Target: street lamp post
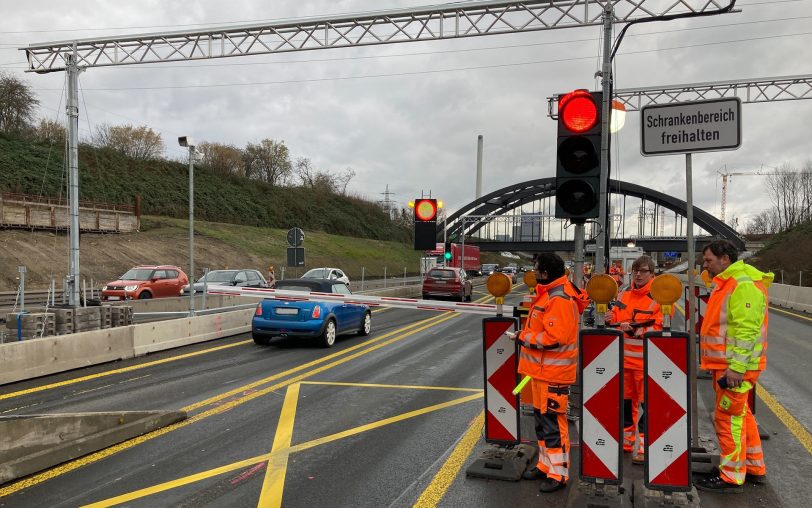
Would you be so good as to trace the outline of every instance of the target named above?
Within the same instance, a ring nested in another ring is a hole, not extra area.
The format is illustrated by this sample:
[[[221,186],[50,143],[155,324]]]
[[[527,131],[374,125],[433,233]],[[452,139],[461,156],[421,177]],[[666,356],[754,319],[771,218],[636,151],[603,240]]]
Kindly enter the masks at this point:
[[[182,136],[178,138],[179,146],[188,148],[189,166],[189,257],[190,261],[189,270],[189,317],[195,316],[194,299],[195,292],[194,279],[194,170],[195,144],[191,137]]]

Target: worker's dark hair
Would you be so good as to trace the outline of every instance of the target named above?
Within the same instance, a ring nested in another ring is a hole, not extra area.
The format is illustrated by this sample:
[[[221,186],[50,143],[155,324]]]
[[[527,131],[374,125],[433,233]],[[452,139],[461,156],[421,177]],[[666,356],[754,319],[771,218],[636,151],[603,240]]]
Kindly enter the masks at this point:
[[[731,263],[735,263],[738,259],[738,250],[734,244],[728,240],[715,240],[704,247],[702,252],[704,253],[709,250],[717,257],[721,257],[726,254],[729,258]]]
[[[650,272],[655,273],[655,264],[652,258],[646,255],[642,255],[636,259],[633,263],[632,270],[638,270],[644,267],[646,267]]]
[[[547,272],[550,280],[554,280],[562,277],[565,273],[564,262],[562,258],[556,254],[552,253],[539,253],[536,257],[536,266],[539,272]]]

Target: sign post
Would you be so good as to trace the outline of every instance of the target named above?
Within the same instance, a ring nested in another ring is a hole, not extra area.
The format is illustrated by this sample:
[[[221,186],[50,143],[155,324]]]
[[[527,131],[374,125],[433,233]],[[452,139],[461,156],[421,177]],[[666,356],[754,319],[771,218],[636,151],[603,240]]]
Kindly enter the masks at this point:
[[[741,100],[735,97],[681,103],[645,106],[641,110],[641,153],[645,156],[652,156],[674,154],[685,154],[686,166],[686,186],[688,273],[688,293],[692,300],[695,287],[695,255],[692,186],[692,153],[699,152],[734,150],[741,146]],[[689,321],[690,352],[689,377],[691,383],[692,443],[696,450],[701,450],[699,443],[697,413],[695,312],[690,314]]]
[[[302,229],[297,227],[295,227],[288,230],[287,235],[287,241],[289,245],[287,252],[287,266],[297,268],[305,265],[305,254],[303,244],[305,235]]]

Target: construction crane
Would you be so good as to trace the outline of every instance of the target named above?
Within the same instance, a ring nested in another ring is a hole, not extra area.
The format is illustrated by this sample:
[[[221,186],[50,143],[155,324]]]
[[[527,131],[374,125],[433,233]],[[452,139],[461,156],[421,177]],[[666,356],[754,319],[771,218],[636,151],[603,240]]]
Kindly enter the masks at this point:
[[[716,172],[722,176],[722,190],[720,216],[720,221],[725,222],[727,186],[731,176],[768,176],[781,174],[777,171],[764,171],[764,165],[761,165],[761,168],[754,172],[732,172],[727,170],[727,165],[725,165]],[[767,166],[773,170],[777,168],[771,166]]]

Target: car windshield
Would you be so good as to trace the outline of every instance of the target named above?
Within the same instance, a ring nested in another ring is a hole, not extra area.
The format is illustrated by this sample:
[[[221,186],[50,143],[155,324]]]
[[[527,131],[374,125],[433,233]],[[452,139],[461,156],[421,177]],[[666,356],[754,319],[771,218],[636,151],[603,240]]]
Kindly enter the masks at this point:
[[[328,278],[329,270],[325,268],[314,268],[305,273],[302,277],[303,278],[320,279],[324,279]]]
[[[222,282],[230,282],[233,278],[236,272],[230,271],[212,271],[208,273],[208,275],[200,278],[197,282],[207,282],[211,283]]]
[[[481,268],[486,269],[495,269],[497,265],[493,264],[485,264],[481,266],[483,267]]]
[[[428,276],[432,278],[443,279],[451,279],[455,278],[455,272],[452,270],[431,270]]]
[[[154,270],[152,269],[143,269],[135,268],[129,270],[123,275],[121,276],[120,280],[145,281],[149,280]]]

